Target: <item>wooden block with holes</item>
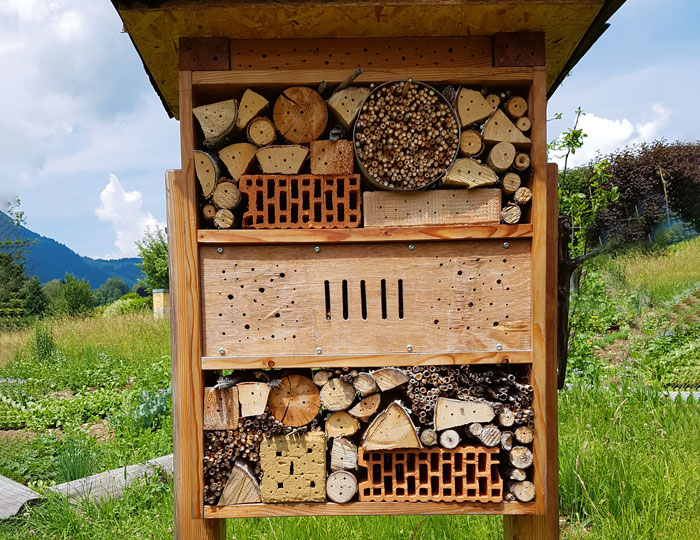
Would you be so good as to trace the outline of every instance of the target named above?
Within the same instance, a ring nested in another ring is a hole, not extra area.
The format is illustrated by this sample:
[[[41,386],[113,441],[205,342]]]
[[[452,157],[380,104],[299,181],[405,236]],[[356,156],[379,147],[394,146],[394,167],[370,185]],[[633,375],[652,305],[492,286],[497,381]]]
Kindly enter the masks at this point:
[[[358,461],[364,479],[359,482],[359,501],[364,502],[500,502],[503,497],[503,483],[498,470],[499,460],[497,448],[462,446],[451,450],[437,447],[421,449],[382,450],[369,451],[359,448]]]
[[[239,411],[238,389],[233,386],[224,388],[210,387],[204,389],[204,409],[203,424],[205,430],[230,430],[238,428]]]
[[[372,227],[451,224],[496,224],[500,223],[501,199],[501,189],[484,189],[470,190],[442,190],[408,193],[377,191],[367,191],[363,193],[364,227]]]
[[[286,502],[325,502],[326,464],[326,438],[322,431],[282,436],[265,437],[260,446],[260,460],[263,476],[260,487],[263,502],[277,503]]]
[[[310,142],[310,166],[311,174],[316,175],[340,175],[353,173],[354,158],[353,145],[351,141],[341,140],[334,141],[326,140],[318,140]]]

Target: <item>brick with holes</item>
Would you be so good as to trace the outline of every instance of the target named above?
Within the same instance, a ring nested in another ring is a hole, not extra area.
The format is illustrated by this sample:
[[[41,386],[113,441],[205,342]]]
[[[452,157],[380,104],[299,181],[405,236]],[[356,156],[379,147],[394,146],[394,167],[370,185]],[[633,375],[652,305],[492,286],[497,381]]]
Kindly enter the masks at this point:
[[[310,169],[312,174],[317,175],[328,175],[351,174],[353,173],[354,158],[353,145],[351,141],[343,140],[332,141],[328,140],[317,140],[310,143]]]
[[[326,438],[322,431],[282,436],[264,437],[260,447],[260,462],[263,474],[260,486],[263,502],[268,503],[297,502],[324,502],[326,498],[325,490],[326,476]]]

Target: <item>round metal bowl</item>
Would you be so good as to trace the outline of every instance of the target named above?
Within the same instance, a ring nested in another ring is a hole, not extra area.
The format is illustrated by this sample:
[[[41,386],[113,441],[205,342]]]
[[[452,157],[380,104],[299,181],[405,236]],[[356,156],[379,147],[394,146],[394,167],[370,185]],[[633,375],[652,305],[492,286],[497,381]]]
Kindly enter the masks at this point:
[[[359,114],[353,126],[353,145],[355,158],[362,176],[368,183],[377,188],[382,190],[397,191],[417,191],[429,189],[434,186],[443,178],[458,156],[459,148],[459,142],[461,134],[461,128],[458,116],[453,106],[441,92],[426,83],[415,81],[409,79],[405,81],[399,80],[387,82],[377,86],[369,93],[361,105]],[[454,153],[444,173],[443,173],[427,183],[418,187],[409,188],[399,187],[390,187],[380,182],[370,175],[361,159],[357,151],[357,135],[356,130],[357,122],[362,114],[362,109],[379,90],[385,87],[401,83],[402,82],[408,83],[426,88],[435,92],[441,102],[446,106],[448,111],[453,115],[457,128],[457,142]]]

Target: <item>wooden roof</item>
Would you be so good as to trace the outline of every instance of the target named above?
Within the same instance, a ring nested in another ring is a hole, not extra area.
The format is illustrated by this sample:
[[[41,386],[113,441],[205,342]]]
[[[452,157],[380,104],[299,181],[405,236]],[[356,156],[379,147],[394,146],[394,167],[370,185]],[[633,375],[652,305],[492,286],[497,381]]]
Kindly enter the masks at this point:
[[[491,35],[502,32],[545,31],[548,84],[550,95],[572,67],[607,28],[607,20],[625,0],[432,0],[328,0],[260,0],[238,1],[214,0],[154,0],[128,1],[112,0],[123,21],[124,25],[140,55],[153,84],[169,114],[178,117],[178,46],[180,37],[224,37],[236,39],[311,38],[346,37],[470,36]]]

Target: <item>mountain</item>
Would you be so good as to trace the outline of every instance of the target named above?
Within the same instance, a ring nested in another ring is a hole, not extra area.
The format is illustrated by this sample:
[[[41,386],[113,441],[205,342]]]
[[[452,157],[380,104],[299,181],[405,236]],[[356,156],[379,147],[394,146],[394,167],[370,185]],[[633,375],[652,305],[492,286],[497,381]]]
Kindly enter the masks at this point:
[[[119,277],[132,287],[142,275],[141,270],[136,264],[140,262],[140,258],[126,258],[110,260],[100,259],[94,259],[79,255],[64,245],[52,239],[40,235],[22,226],[17,226],[11,218],[0,211],[0,240],[11,239],[23,239],[32,242],[31,250],[26,257],[26,271],[29,276],[36,275],[43,284],[54,279],[63,279],[66,273],[70,273],[79,278],[85,278],[94,290],[111,277]]]

